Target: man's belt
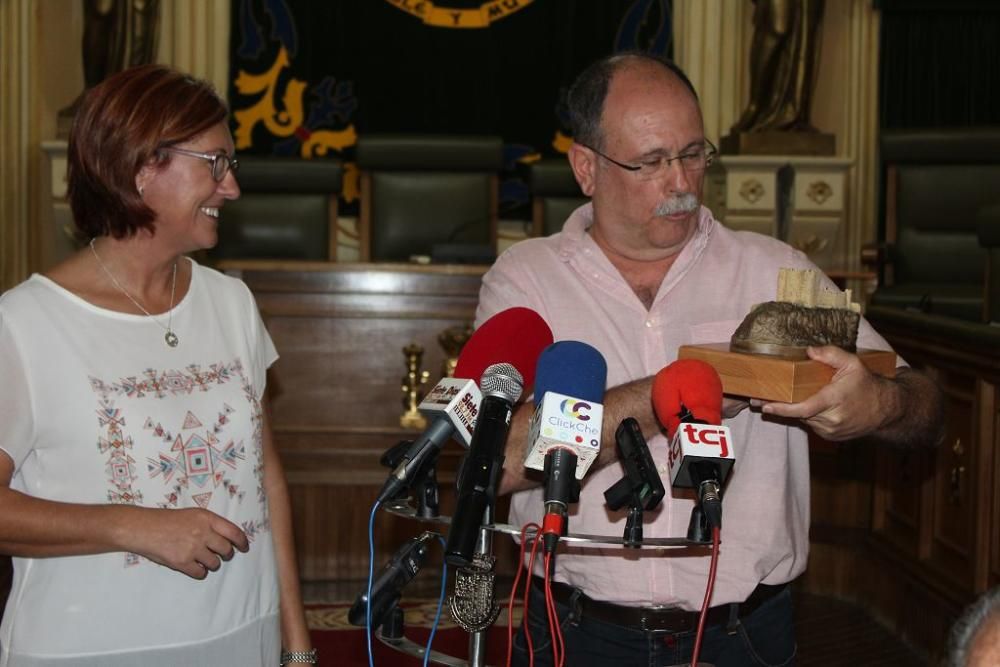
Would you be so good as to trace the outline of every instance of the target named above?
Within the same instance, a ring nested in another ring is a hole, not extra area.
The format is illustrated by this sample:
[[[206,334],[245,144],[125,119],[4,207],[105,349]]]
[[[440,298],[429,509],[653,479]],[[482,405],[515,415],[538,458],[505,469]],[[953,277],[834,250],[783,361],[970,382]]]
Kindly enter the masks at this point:
[[[576,588],[560,582],[553,582],[551,586],[553,599],[566,606],[580,618],[586,618],[621,627],[648,632],[682,633],[696,630],[700,613],[672,607],[634,607],[596,600],[585,595]],[[745,602],[717,606],[709,608],[705,626],[728,624],[733,619],[735,606],[735,618],[742,618],[752,613],[766,601],[781,593],[787,588],[787,584],[775,585],[759,584]],[[540,591],[544,591],[543,579],[533,575],[533,583]]]

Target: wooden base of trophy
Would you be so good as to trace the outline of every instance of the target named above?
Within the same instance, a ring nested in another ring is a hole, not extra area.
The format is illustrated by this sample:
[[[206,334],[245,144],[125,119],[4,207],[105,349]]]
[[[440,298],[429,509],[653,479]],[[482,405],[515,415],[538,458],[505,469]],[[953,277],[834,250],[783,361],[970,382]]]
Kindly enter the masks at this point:
[[[800,155],[829,156],[835,154],[835,135],[826,133],[805,131],[759,131],[755,132],[741,132],[724,136],[719,143],[723,155]]]
[[[806,399],[831,381],[834,371],[831,367],[816,361],[781,358],[774,356],[730,351],[729,342],[703,345],[686,345],[679,348],[678,358],[699,359],[713,366],[722,379],[724,393],[763,400],[793,403]],[[896,354],[890,351],[861,349],[856,354],[870,371],[888,377],[895,376]]]

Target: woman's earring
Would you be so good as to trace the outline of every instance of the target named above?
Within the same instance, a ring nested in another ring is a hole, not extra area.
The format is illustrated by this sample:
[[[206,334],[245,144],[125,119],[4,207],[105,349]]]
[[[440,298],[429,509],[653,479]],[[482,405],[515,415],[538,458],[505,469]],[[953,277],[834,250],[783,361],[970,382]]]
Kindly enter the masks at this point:
[[[144,191],[143,186],[139,185],[141,186],[138,186],[138,193],[142,198]]]

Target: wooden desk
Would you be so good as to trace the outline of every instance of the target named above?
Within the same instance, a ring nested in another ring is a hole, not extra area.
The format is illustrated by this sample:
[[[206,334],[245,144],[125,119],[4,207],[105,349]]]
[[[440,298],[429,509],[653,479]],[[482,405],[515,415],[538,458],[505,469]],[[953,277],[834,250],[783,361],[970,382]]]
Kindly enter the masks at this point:
[[[268,375],[272,426],[289,482],[302,578],[308,580],[365,579],[368,566],[367,521],[371,505],[389,472],[378,464],[381,453],[399,441],[420,434],[398,426],[403,407],[401,385],[406,369],[402,347],[415,342],[424,348],[423,369],[430,371],[428,390],[439,380],[445,355],[437,341],[438,334],[449,326],[472,323],[482,277],[487,267],[304,263],[248,261],[223,263],[218,268],[245,281],[253,292],[280,356]],[[426,526],[382,514],[376,524],[377,568],[408,537],[422,532]],[[438,470],[443,512],[450,515],[450,494],[462,448],[451,442],[443,449]]]

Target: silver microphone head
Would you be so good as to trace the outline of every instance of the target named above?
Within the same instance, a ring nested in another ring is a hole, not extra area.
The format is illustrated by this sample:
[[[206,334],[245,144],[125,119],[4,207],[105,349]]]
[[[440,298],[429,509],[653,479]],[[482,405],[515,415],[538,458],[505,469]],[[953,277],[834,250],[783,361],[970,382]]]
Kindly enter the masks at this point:
[[[486,368],[480,381],[480,388],[484,395],[499,395],[514,404],[518,401],[523,391],[523,378],[517,368],[507,363],[497,363]]]

